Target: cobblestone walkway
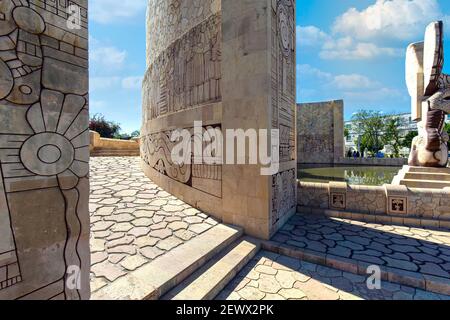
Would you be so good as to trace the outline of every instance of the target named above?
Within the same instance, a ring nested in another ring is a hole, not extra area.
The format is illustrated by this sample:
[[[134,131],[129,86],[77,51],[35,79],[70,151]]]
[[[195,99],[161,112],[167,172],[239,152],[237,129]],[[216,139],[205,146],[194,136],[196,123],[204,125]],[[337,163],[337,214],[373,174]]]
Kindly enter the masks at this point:
[[[333,255],[344,258],[349,258],[357,262],[362,262],[413,272],[418,272],[422,274],[446,278],[450,278],[450,231],[442,231],[367,223],[313,215],[295,215],[284,228],[276,234],[272,240],[290,247],[309,250],[319,254]]]
[[[310,263],[264,251],[261,251],[222,292],[216,299],[221,300],[362,300],[450,300],[449,296],[436,294],[413,288],[387,282],[381,282],[381,289],[368,290],[367,281],[365,277]]]
[[[91,158],[91,192],[90,201],[91,223],[91,279],[92,293],[130,272],[139,268],[211,228],[218,222],[172,196],[158,187],[145,176],[140,168],[138,156],[125,158]]]

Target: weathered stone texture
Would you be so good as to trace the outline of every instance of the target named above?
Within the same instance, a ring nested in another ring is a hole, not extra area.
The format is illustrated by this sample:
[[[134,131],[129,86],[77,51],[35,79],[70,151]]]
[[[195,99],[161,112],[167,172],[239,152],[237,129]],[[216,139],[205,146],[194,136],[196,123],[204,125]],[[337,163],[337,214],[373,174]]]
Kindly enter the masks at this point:
[[[243,226],[250,235],[267,238],[278,229],[296,210],[296,181],[295,34],[295,0],[257,0],[241,2],[212,0],[177,0],[163,1],[149,0],[147,22],[147,70],[143,85],[143,117],[141,153],[145,173],[160,186],[184,201],[212,214],[225,222]],[[261,165],[223,165],[220,158],[213,164],[177,165],[170,159],[175,143],[169,140],[175,129],[188,129],[193,141],[198,134],[194,130],[194,121],[202,121],[204,132],[224,133],[228,129],[278,129],[280,133],[279,146],[280,171],[275,176],[261,176]]]
[[[298,105],[297,125],[298,129],[298,163],[321,163],[332,164],[344,156],[345,147],[344,138],[344,104],[342,100],[335,101],[314,103],[306,103]]]
[[[81,11],[76,29],[68,28],[67,1],[35,0],[21,1],[3,0],[0,5],[0,232],[0,299],[88,299],[90,295],[89,276],[89,217],[88,208],[89,186],[88,177],[89,165],[88,98],[88,60],[87,0],[76,0],[69,2]]]

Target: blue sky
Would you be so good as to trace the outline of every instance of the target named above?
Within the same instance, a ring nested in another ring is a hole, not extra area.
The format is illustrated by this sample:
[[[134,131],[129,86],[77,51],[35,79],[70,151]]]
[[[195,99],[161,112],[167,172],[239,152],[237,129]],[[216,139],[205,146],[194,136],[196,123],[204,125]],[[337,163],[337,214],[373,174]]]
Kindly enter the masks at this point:
[[[297,0],[297,68],[298,72],[297,95],[298,102],[308,102],[335,99],[344,99],[346,120],[359,109],[379,110],[387,113],[410,112],[410,98],[406,89],[404,77],[404,53],[409,43],[422,40],[426,24],[439,18],[446,22],[446,34],[450,34],[450,0]],[[146,68],[145,63],[145,10],[147,0],[90,0],[90,92],[91,114],[102,113],[108,119],[120,123],[124,132],[131,132],[140,128],[141,118],[141,81]],[[450,37],[446,37],[446,50],[450,52]],[[450,65],[445,68],[450,71]]]

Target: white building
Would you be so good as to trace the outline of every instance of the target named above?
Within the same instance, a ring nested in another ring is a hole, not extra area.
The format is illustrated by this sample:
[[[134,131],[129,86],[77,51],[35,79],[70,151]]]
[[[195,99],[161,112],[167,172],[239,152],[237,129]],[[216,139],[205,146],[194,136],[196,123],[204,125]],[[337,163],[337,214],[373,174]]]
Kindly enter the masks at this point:
[[[410,113],[405,113],[401,114],[395,115],[390,115],[386,117],[396,117],[400,119],[400,123],[401,125],[400,130],[402,136],[406,136],[410,132],[414,131],[418,131],[418,127],[417,122],[413,121]],[[346,137],[345,146],[346,152],[351,149],[353,150],[357,150],[357,142],[359,138],[358,134],[353,130],[353,121],[345,121],[345,129],[349,130],[349,135],[350,136]],[[447,118],[447,123],[450,123],[450,118]]]

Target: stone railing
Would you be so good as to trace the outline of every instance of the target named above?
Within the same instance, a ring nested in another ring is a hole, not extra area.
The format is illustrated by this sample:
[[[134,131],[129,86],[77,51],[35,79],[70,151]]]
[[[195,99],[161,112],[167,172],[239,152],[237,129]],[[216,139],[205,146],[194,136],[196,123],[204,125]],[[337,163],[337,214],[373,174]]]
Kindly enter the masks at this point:
[[[139,156],[140,152],[140,138],[129,140],[109,139],[100,137],[100,134],[94,131],[90,131],[90,148],[91,156]]]
[[[372,186],[355,186],[340,182],[320,183],[311,183],[298,181],[298,211],[306,213],[320,213],[332,216],[374,222],[427,227],[441,227],[450,228],[450,188],[438,190],[434,189],[411,189],[404,186],[385,185],[380,187]]]

